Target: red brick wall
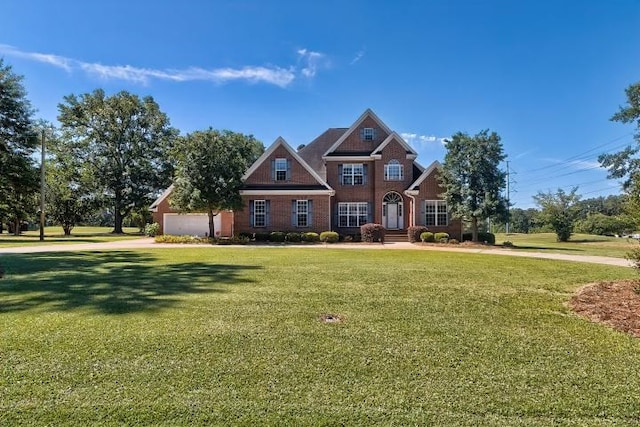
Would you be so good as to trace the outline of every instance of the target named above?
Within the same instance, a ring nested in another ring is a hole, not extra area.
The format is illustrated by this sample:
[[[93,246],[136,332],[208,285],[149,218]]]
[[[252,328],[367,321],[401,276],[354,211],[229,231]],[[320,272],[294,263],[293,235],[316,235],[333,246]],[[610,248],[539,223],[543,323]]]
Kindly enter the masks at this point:
[[[409,199],[403,193],[409,186],[412,182],[412,169],[413,161],[406,158],[406,149],[397,140],[392,140],[383,150],[381,154],[381,159],[375,161],[375,173],[376,179],[375,183],[374,204],[376,206],[374,218],[374,222],[382,224],[382,205],[384,196],[388,193],[392,191],[401,195],[404,201],[403,218],[403,224],[405,229],[409,224]],[[401,181],[384,181],[384,165],[389,163],[392,160],[396,160],[404,166],[404,179]]]
[[[313,185],[318,184],[311,174],[297,161],[293,157],[283,146],[279,146],[274,151],[245,181],[246,184],[278,184],[287,185],[294,184]],[[287,181],[276,181],[272,179],[271,162],[277,158],[284,158],[292,160],[291,169],[291,179]]]
[[[384,141],[389,135],[380,128],[377,122],[370,117],[366,117],[363,121],[351,134],[349,134],[340,146],[334,151],[338,152],[361,151],[366,151],[370,152]],[[363,128],[376,128],[376,136],[373,141],[364,141],[361,139],[360,130]]]
[[[330,196],[326,195],[320,196],[312,196],[308,197],[304,196],[282,195],[275,196],[271,195],[263,196],[243,196],[244,209],[241,211],[236,211],[234,216],[235,230],[236,233],[245,232],[251,233],[277,231],[290,231],[305,232],[309,231],[322,232],[330,229]],[[309,227],[301,228],[292,226],[291,215],[292,217],[292,200],[304,199],[313,201],[312,210],[312,221]],[[265,227],[252,227],[250,217],[250,200],[270,200],[269,226]]]
[[[441,200],[440,194],[444,191],[442,190],[437,179],[437,169],[419,185],[419,195],[415,197],[416,199],[416,217],[415,215],[416,225],[424,225],[425,220],[421,214],[421,205],[424,200]],[[449,214],[449,225],[440,227],[432,226],[428,227],[431,232],[447,232],[451,238],[462,240],[463,225],[461,219],[453,219]]]

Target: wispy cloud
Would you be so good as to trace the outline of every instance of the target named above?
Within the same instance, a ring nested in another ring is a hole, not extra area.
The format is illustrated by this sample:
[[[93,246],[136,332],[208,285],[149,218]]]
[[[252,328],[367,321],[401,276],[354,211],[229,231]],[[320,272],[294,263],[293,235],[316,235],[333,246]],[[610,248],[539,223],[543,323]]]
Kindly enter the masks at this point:
[[[364,57],[365,53],[366,53],[364,49],[359,51],[358,51],[355,56],[350,63],[350,65],[353,65],[358,62]]]
[[[268,66],[246,66],[239,68],[224,68],[206,69],[199,67],[192,67],[185,69],[159,69],[141,68],[128,65],[106,65],[99,63],[91,63],[55,55],[21,51],[12,46],[0,44],[0,54],[22,58],[48,64],[63,69],[68,72],[80,71],[102,79],[122,80],[139,84],[147,84],[152,80],[166,80],[178,82],[199,81],[208,81],[218,83],[224,83],[234,81],[243,81],[251,83],[262,83],[271,84],[283,88],[289,86],[300,74],[308,78],[314,77],[319,68],[328,66],[328,62],[322,53],[300,49],[298,53],[304,61],[304,66],[299,69],[293,66],[288,67]]]
[[[449,137],[439,137],[432,135],[421,135],[414,133],[400,133],[401,137],[411,145],[435,143],[436,142],[445,145]]]

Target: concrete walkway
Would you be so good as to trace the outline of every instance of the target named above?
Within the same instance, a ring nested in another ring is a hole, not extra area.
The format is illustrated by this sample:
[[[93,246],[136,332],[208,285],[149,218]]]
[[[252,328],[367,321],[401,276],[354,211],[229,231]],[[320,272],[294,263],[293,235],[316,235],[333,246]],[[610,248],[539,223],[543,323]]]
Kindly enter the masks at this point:
[[[347,243],[314,245],[277,245],[243,246],[249,248],[268,248],[277,249],[286,248],[343,249],[376,250],[392,250],[396,249],[474,253],[493,255],[536,258],[597,264],[626,267],[632,267],[631,262],[625,259],[599,256],[574,255],[555,253],[533,252],[486,247],[471,247],[443,245],[423,245],[404,242],[402,243],[370,244],[351,244]],[[0,248],[0,254],[15,254],[53,252],[86,251],[145,249],[174,249],[200,247],[207,247],[213,249],[227,246],[200,246],[180,244],[158,244],[151,238],[124,240],[100,243],[61,244],[53,245],[33,245],[29,246]]]

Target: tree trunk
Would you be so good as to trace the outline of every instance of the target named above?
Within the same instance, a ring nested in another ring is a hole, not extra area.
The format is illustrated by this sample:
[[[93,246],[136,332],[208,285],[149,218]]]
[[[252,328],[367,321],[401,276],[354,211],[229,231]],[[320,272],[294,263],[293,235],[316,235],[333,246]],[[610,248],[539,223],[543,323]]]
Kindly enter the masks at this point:
[[[123,216],[121,210],[121,197],[119,192],[116,192],[115,196],[114,217],[114,227],[113,234],[123,234],[122,225],[123,220]]]
[[[208,212],[209,222],[209,238],[215,238],[215,230],[214,217],[218,214],[214,214],[213,210],[210,209]]]
[[[472,217],[472,241],[474,242],[478,242],[478,218],[476,217]]]
[[[65,236],[69,236],[71,235],[71,231],[73,227],[72,225],[68,224],[63,224],[63,228],[64,234]]]
[[[15,219],[14,222],[14,236],[19,236],[21,233],[21,223],[20,219]]]

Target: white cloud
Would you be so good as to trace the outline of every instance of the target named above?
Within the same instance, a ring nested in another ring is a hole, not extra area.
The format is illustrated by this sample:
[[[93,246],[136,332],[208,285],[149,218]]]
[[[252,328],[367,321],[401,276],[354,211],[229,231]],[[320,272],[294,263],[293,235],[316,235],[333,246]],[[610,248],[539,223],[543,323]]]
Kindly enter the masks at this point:
[[[365,49],[358,51],[353,59],[350,63],[350,65],[353,65],[358,62],[363,58],[365,54]]]
[[[400,136],[411,145],[424,144],[438,142],[443,145],[447,145],[446,144],[448,137],[439,137],[432,135],[419,135],[415,133],[401,133]]]
[[[192,67],[181,70],[140,68],[128,65],[106,65],[99,63],[90,63],[55,55],[21,51],[11,46],[0,44],[0,53],[10,56],[22,58],[52,65],[63,69],[68,72],[79,70],[103,79],[109,79],[122,80],[140,84],[146,84],[153,79],[179,82],[196,81],[209,81],[219,83],[224,83],[232,81],[243,81],[251,83],[265,83],[284,88],[291,84],[297,77],[298,70],[294,67],[284,68],[276,66],[246,66],[239,68],[220,68],[207,70],[199,67]],[[299,72],[307,78],[314,77],[319,67],[327,65],[323,54],[302,49],[297,52],[305,59],[305,65]]]

